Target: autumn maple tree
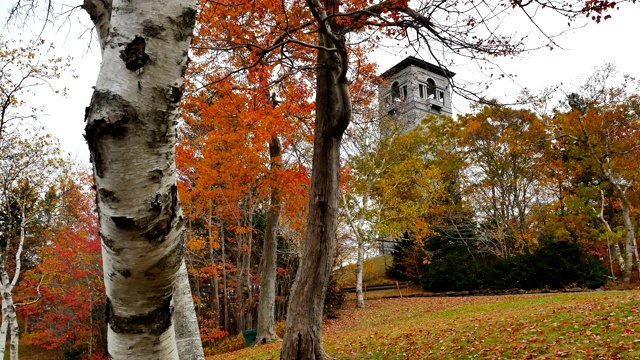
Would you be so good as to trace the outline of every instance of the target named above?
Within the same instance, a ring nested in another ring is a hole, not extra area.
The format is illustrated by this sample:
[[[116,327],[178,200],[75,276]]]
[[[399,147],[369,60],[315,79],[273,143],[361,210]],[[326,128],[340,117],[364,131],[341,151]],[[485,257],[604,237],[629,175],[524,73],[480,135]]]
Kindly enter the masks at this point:
[[[212,308],[201,315],[201,323],[207,323],[203,332],[208,342],[229,333],[233,327],[237,332],[257,326],[259,344],[276,339],[274,311],[276,298],[276,252],[281,212],[288,222],[297,222],[303,212],[305,195],[302,189],[308,178],[306,166],[296,160],[294,150],[308,141],[308,120],[311,109],[309,82],[291,77],[284,77],[272,85],[272,78],[280,75],[274,65],[265,64],[253,67],[249,71],[229,76],[215,63],[194,63],[189,73],[190,92],[184,103],[184,125],[178,155],[181,177],[181,197],[185,202],[192,230],[188,244],[193,259],[191,269],[198,282],[210,278],[211,294],[200,291],[200,300],[211,299]],[[257,273],[254,253],[257,235],[256,223],[264,217],[265,227],[261,236],[263,253],[259,261],[262,271]],[[202,29],[195,45],[197,56],[208,57],[210,53],[204,50],[209,43],[208,32],[213,29]],[[257,303],[257,324],[253,313]],[[234,289],[233,296],[229,296],[229,288]],[[259,295],[255,291],[260,280]]]
[[[38,250],[39,264],[25,274],[20,295],[26,305],[19,308],[19,312],[28,322],[30,327],[25,329],[26,341],[49,350],[58,348],[77,349],[87,357],[104,355],[105,330],[104,325],[104,286],[102,281],[101,250],[94,196],[90,187],[90,178],[88,174],[79,172],[69,172],[58,180],[55,209],[49,215],[50,220],[47,229],[41,234],[49,240]]]

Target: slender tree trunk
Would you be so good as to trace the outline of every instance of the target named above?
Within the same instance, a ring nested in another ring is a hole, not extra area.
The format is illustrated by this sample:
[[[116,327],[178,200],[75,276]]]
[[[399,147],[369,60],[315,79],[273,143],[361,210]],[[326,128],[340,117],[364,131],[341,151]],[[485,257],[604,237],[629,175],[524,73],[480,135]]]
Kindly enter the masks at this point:
[[[365,245],[363,240],[359,238],[357,245],[357,257],[356,280],[356,293],[357,299],[356,306],[359,308],[364,308],[365,306],[363,288],[363,283],[364,261],[364,247]]]
[[[20,230],[19,241],[15,256],[15,271],[11,279],[9,275],[6,266],[6,257],[9,252],[9,242],[5,247],[4,254],[0,254],[0,285],[2,300],[2,321],[0,328],[0,357],[4,358],[6,349],[7,333],[10,333],[10,360],[18,360],[19,354],[19,326],[12,291],[18,281],[21,271],[21,257],[26,235],[26,226],[29,221],[27,218],[25,210],[25,203],[21,203],[20,222]]]
[[[622,200],[622,204],[621,208],[623,216],[623,221],[625,229],[625,248],[626,258],[625,260],[626,266],[623,278],[624,282],[630,282],[632,271],[633,270],[634,256],[637,260],[637,252],[635,235],[633,229],[633,225],[630,218],[630,211],[628,202],[625,196]]]
[[[626,269],[626,265],[623,257],[621,253],[619,244],[615,243],[613,246],[613,252],[614,256],[617,260],[622,271],[623,271]]]
[[[318,45],[323,48],[335,49],[335,51],[318,49],[317,66],[316,117],[309,209],[303,254],[291,294],[281,355],[281,359],[329,359],[322,346],[321,328],[325,293],[331,270],[335,248],[340,165],[340,143],[351,117],[351,107],[346,74],[348,58],[343,44],[328,28],[319,34]],[[327,13],[322,13],[319,20],[329,28],[331,20],[327,19]],[[328,0],[325,8],[331,8],[335,5],[334,1]]]
[[[260,294],[258,308],[258,315],[256,344],[263,344],[277,340],[278,337],[275,331],[275,308],[277,269],[277,238],[278,224],[281,208],[280,190],[277,184],[277,179],[273,178],[272,187],[270,197],[270,205],[267,213],[265,235],[262,258],[263,269],[260,287]],[[277,136],[273,136],[269,146],[272,175],[277,175],[281,166],[281,145]]]
[[[9,315],[9,323],[11,336],[10,341],[10,360],[19,360],[19,326],[17,318],[17,313],[16,313],[14,304],[13,303],[10,305],[13,310]]]
[[[182,94],[183,80],[188,60],[187,55],[196,18],[196,3],[190,0],[140,1],[114,0],[113,4],[108,0],[85,0],[83,4],[97,28],[102,48],[102,64],[90,105],[86,111],[86,139],[90,150],[94,173],[101,235],[105,286],[107,294],[108,352],[112,359],[179,359],[172,313],[173,292],[183,261],[185,233],[177,191],[175,160],[176,129],[179,113],[177,106]]]
[[[2,296],[2,317],[0,325],[0,358],[4,359],[5,355],[7,339],[9,324],[9,309],[10,305],[6,299],[10,298],[10,294],[7,294],[5,285],[3,280],[2,292],[0,296]],[[3,268],[1,269],[3,278],[4,278],[6,273],[3,262],[2,266]]]
[[[616,183],[610,172],[605,172],[609,181],[614,187],[620,198],[622,204],[621,209],[623,217],[623,222],[625,230],[625,256],[626,254],[625,263],[626,265],[624,269],[623,278],[623,282],[630,282],[633,268],[633,259],[638,257],[633,223],[631,222],[629,201],[626,196],[626,190]]]
[[[214,309],[215,316],[214,323],[215,328],[219,328],[220,324],[221,311],[219,297],[219,287],[217,275],[217,270],[212,272],[211,280],[213,289],[212,290],[213,301]],[[211,201],[209,202],[208,231],[208,238],[209,260],[211,265],[214,269],[216,268],[215,261],[213,243],[213,205]]]
[[[175,330],[178,353],[180,360],[205,360],[200,334],[197,317],[190,287],[189,278],[186,265],[184,259],[179,271],[174,290],[173,300],[174,314],[173,319]]]
[[[222,261],[223,283],[223,294],[224,316],[224,329],[227,333],[229,330],[229,308],[228,289],[227,274],[226,265],[225,242],[225,238],[223,229],[223,225],[221,222],[220,227],[221,251]]]
[[[237,233],[236,237],[237,241],[236,256],[236,290],[236,300],[235,307],[234,316],[236,320],[237,327],[239,332],[246,330],[245,325],[243,311],[244,306],[243,305],[244,298],[243,293],[243,284],[242,279],[245,268],[244,263],[244,258],[242,249],[243,247],[243,235]]]
[[[253,308],[254,301],[253,300],[253,295],[251,277],[251,257],[252,251],[253,231],[246,232],[247,240],[247,251],[244,256],[245,256],[246,272],[245,283],[247,287],[247,306],[246,317],[245,323],[246,329],[253,329],[253,317],[254,313]],[[252,210],[249,210],[248,217],[248,221],[247,228],[252,229],[253,218],[253,214]],[[246,208],[249,209],[249,206]]]
[[[19,328],[14,304],[11,292],[5,290],[5,288],[1,295],[2,295],[2,321],[0,325],[0,354],[1,358],[5,357],[7,337],[10,333],[10,360],[18,360],[19,338]]]
[[[365,193],[362,198],[362,211],[359,212],[357,221],[346,205],[347,203],[347,198],[343,194],[343,203],[345,204],[346,220],[350,226],[352,232],[356,238],[357,246],[356,278],[356,308],[364,308],[365,306],[363,288],[364,256],[365,239],[363,227],[364,227],[364,212],[366,211],[368,203],[368,195]]]

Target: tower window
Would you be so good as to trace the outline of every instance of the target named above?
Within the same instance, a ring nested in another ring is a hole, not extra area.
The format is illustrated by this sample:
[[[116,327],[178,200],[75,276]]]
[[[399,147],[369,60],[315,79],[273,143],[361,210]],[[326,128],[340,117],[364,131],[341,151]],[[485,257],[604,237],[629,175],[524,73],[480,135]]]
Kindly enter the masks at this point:
[[[435,99],[436,97],[436,86],[434,80],[429,78],[428,80],[427,78],[427,98],[431,98]]]
[[[436,91],[437,96],[437,100],[443,103],[444,105],[445,94],[444,90],[438,89]]]
[[[401,98],[400,97],[400,91],[399,84],[397,81],[392,84],[391,92],[392,98],[393,100]]]
[[[432,79],[428,79],[425,86],[425,84],[419,84],[419,94],[421,99],[436,99],[436,87],[435,83]]]

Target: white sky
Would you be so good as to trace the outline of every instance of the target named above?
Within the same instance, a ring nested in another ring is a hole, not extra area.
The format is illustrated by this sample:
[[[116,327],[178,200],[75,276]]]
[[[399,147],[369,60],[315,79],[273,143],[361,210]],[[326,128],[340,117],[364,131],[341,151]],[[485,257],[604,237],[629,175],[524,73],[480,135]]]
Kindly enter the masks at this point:
[[[504,79],[492,83],[485,94],[506,102],[513,101],[523,88],[530,88],[534,93],[562,82],[567,90],[575,89],[593,72],[594,68],[609,62],[615,64],[620,74],[627,74],[640,79],[640,50],[636,48],[640,34],[640,5],[622,4],[620,10],[611,12],[612,18],[601,23],[589,22],[587,26],[562,35],[558,40],[560,47],[553,50],[541,49],[518,57],[497,60],[503,72],[518,75],[514,80]],[[80,16],[88,24],[88,17],[80,10],[68,20],[70,24],[58,24],[53,28],[49,25],[43,36],[45,40],[55,42],[59,56],[71,55],[73,59],[71,66],[79,79],[73,79],[70,74],[65,74],[55,86],[65,86],[69,89],[67,98],[52,95],[50,88],[42,87],[35,97],[26,100],[41,107],[43,111],[40,121],[50,133],[60,139],[62,148],[84,163],[88,163],[89,153],[83,137],[84,129],[84,109],[89,103],[99,68],[100,56],[97,44],[90,44],[88,33],[80,38],[79,34],[87,27],[78,25]],[[411,50],[390,54],[396,51],[387,49],[376,52],[373,58],[380,65],[380,71],[384,71],[407,56],[416,54]],[[456,81],[469,82],[484,80],[490,71],[483,75],[476,64],[453,66]],[[29,31],[12,28],[0,29],[6,38],[15,37],[32,38],[33,34],[41,29],[33,25]],[[545,29],[556,27],[551,31],[566,30],[566,20],[549,18],[543,18],[540,24]],[[453,100],[454,114],[468,112],[470,107],[467,101],[457,97]],[[0,19],[4,22],[9,4],[14,0],[0,0]],[[526,27],[515,19],[513,24],[502,24],[503,28],[523,31]],[[426,61],[434,62],[425,54],[421,54]]]

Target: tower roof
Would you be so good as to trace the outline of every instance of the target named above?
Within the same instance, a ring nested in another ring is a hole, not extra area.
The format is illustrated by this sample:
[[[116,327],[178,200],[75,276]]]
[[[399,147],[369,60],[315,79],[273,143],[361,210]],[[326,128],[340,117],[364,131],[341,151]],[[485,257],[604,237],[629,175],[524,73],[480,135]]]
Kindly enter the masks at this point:
[[[416,66],[436,74],[450,78],[452,78],[456,74],[439,66],[430,63],[412,56],[409,56],[398,63],[380,75],[384,78],[388,78],[396,74],[411,65]]]

